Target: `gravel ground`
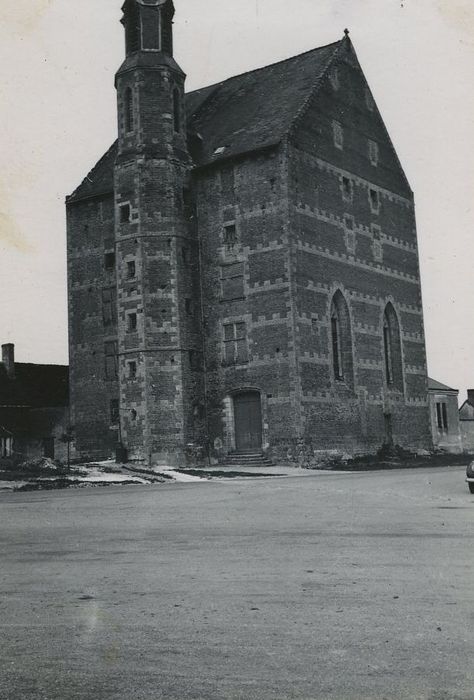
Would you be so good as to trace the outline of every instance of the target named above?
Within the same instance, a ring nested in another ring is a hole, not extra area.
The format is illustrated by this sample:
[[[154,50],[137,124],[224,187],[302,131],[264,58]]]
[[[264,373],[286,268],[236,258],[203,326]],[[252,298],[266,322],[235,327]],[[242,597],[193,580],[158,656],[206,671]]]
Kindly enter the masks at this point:
[[[474,598],[472,542],[474,499],[467,490],[462,467],[423,470],[341,474],[318,473],[282,478],[210,481],[176,484],[31,493],[0,493],[0,699],[5,700],[287,700],[473,700],[474,672],[469,660],[474,652]]]

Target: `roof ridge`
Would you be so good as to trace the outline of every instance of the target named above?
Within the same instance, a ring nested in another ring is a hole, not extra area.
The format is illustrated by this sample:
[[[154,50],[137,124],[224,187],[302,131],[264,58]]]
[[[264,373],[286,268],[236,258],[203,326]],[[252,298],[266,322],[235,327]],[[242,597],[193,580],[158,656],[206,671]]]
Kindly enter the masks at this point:
[[[202,86],[185,94],[190,95],[206,89],[214,88],[232,80],[238,78],[270,68],[293,60],[314,52],[329,48],[331,46],[341,45],[344,40],[343,38],[335,42],[331,42],[322,46],[316,47],[295,55],[267,64],[263,66],[236,74],[217,82]],[[208,98],[205,99],[203,104],[206,102]]]

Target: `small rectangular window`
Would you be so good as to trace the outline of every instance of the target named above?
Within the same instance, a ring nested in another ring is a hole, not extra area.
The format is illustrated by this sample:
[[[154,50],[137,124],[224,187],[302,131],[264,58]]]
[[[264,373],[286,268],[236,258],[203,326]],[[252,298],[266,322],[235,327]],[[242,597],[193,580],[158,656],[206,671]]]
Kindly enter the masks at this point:
[[[108,252],[104,254],[104,266],[105,270],[109,271],[114,269],[115,267],[115,253],[113,252]]]
[[[111,399],[110,402],[110,417],[111,425],[117,425],[119,422],[119,400],[117,399]]]
[[[184,265],[187,266],[189,262],[189,253],[188,248],[184,246],[181,250],[181,254],[182,260]]]
[[[187,315],[192,316],[194,312],[194,307],[193,300],[189,298],[185,298],[185,310]]]
[[[230,167],[226,167],[221,170],[221,191],[223,199],[228,203],[233,202],[235,195],[235,176],[234,169],[231,165]]]
[[[378,214],[380,209],[380,199],[378,190],[376,190],[372,188],[370,188],[369,193],[370,205],[372,214],[373,213]]]
[[[235,263],[235,264],[223,266],[221,268],[221,281],[222,299],[225,300],[239,299],[244,297],[244,263]]]
[[[340,87],[339,72],[337,67],[334,67],[330,72],[329,76],[332,87],[336,92]]]
[[[124,205],[120,205],[119,209],[120,219],[120,223],[129,223],[131,218],[131,209],[130,204],[122,204]]]
[[[438,429],[443,431],[448,429],[447,405],[447,404],[443,402],[436,402],[437,419],[437,423]]]
[[[108,326],[113,325],[117,322],[117,307],[116,288],[108,288],[102,290],[102,306],[103,320],[104,326]]]
[[[353,198],[353,181],[349,178],[344,176],[342,179],[343,200],[347,202],[352,202]]]
[[[381,230],[379,226],[375,224],[371,224],[372,240],[372,248],[374,260],[377,262],[381,262],[383,259],[383,249],[381,239]]]
[[[116,341],[105,342],[104,350],[105,352],[105,375],[106,379],[111,380],[118,378],[118,346]]]
[[[12,456],[13,441],[13,437],[4,437],[0,439],[0,457],[4,458]]]
[[[190,189],[185,187],[182,191],[183,211],[184,215],[187,219],[191,219],[194,215],[194,205],[193,200],[192,193]]]
[[[356,239],[355,232],[350,230],[346,230],[345,237],[345,239],[347,251],[350,255],[354,255],[356,251]]]
[[[443,426],[442,420],[441,403],[437,402],[439,403],[436,403],[437,421],[438,430],[439,429],[441,430]]]
[[[224,324],[224,360],[225,364],[240,364],[248,362],[248,352],[246,326],[246,322],[236,322],[238,323]]]
[[[137,328],[137,314],[135,313],[129,313],[127,317],[128,324],[127,327],[129,332],[136,332]]]
[[[134,260],[127,262],[127,279],[131,279],[135,278],[136,274],[136,264]]]
[[[374,141],[369,139],[368,145],[369,151],[369,157],[370,161],[373,166],[377,166],[379,161],[379,148],[378,143]]]
[[[337,149],[342,150],[344,145],[344,134],[342,125],[338,121],[334,120],[332,124],[333,130],[333,136],[334,144]]]
[[[131,379],[135,379],[137,375],[137,365],[136,361],[129,361],[128,364],[128,378]]]
[[[442,417],[443,427],[446,431],[448,428],[448,424],[447,409],[447,405],[446,403],[442,403]]]
[[[202,357],[201,353],[195,350],[189,350],[189,357],[190,367],[192,371],[202,371]]]
[[[237,232],[235,224],[228,224],[224,226],[223,233],[223,241],[225,246],[229,248],[233,247],[237,242]]]

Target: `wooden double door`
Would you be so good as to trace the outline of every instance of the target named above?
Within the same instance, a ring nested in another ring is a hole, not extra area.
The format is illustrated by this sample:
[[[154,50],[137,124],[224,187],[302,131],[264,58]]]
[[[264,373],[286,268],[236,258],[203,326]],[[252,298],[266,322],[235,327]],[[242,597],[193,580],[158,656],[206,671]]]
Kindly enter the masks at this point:
[[[237,394],[233,398],[234,406],[235,439],[236,447],[236,451],[242,453],[251,453],[261,451],[262,447],[262,421],[261,398],[259,393],[254,391],[250,391]]]

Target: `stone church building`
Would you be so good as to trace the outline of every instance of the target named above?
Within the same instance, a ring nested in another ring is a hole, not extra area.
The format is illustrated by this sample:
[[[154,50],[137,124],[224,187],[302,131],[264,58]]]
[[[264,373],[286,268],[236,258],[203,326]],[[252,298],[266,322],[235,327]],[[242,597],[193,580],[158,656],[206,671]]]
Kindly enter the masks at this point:
[[[331,448],[353,453],[376,451],[383,444],[394,443],[411,449],[431,446],[423,318],[413,195],[347,33],[340,41],[192,92],[185,92],[185,76],[173,55],[173,0],[127,0],[123,7],[126,56],[117,73],[118,139],[67,200],[71,411],[78,455],[96,457],[111,455],[120,442],[130,458],[156,464],[228,459],[230,454],[264,454],[276,460],[294,461]]]

